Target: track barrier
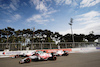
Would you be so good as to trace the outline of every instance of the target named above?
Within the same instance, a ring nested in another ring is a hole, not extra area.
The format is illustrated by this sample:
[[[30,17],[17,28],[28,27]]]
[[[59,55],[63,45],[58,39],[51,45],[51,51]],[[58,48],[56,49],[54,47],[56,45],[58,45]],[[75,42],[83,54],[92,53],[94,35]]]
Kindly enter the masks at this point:
[[[100,47],[87,47],[83,48],[74,48],[60,49],[50,49],[36,50],[28,50],[24,51],[26,50],[22,51],[0,51],[0,58],[9,57],[11,57],[15,55],[20,55],[24,53],[29,53],[29,54],[33,53],[37,51],[44,51],[48,53],[55,52],[58,50],[68,51],[70,53],[77,53],[84,52],[88,52],[92,51],[90,52],[95,51],[100,51]]]

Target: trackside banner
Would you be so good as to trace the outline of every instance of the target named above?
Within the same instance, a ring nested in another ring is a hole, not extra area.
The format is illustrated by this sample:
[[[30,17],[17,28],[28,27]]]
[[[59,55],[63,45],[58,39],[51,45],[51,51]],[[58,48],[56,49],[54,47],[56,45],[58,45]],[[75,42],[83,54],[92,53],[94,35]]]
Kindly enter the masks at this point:
[[[79,53],[77,52],[82,52],[95,51],[96,49],[96,47],[86,47],[84,48],[72,48],[72,53],[77,53],[75,52]]]
[[[30,50],[26,51],[4,51],[0,52],[0,55],[18,55],[16,54],[21,55],[24,53],[33,53],[37,50],[33,50],[29,51]]]
[[[100,47],[96,47],[96,49],[100,49]]]

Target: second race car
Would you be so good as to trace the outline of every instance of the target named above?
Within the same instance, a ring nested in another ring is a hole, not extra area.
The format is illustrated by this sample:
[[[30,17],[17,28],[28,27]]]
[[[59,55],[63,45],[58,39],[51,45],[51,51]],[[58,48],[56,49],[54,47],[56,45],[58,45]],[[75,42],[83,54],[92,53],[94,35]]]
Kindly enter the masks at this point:
[[[59,56],[68,56],[69,55],[68,51],[59,50],[55,52],[54,51],[54,55]]]

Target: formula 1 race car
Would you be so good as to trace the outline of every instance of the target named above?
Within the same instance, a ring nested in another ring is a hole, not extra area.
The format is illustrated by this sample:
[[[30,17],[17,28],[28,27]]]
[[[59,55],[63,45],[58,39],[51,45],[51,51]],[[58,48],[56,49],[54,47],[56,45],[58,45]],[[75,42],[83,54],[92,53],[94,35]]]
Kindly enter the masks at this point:
[[[54,52],[54,55],[59,56],[68,56],[68,54],[69,56],[68,51],[59,50],[56,52]]]
[[[37,51],[33,56],[30,56],[20,60],[19,63],[21,64],[26,63],[30,63],[32,59],[33,60],[46,60],[51,59],[52,60],[56,60],[58,58],[52,53],[46,53],[41,51]]]

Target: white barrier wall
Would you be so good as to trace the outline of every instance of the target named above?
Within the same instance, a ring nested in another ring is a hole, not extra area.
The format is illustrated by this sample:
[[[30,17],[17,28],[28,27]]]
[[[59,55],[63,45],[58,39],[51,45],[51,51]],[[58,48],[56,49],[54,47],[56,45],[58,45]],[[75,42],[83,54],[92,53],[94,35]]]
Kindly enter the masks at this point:
[[[0,55],[18,55],[16,54],[21,55],[25,53],[33,54],[36,50],[29,50],[27,51],[2,51],[1,50]]]

